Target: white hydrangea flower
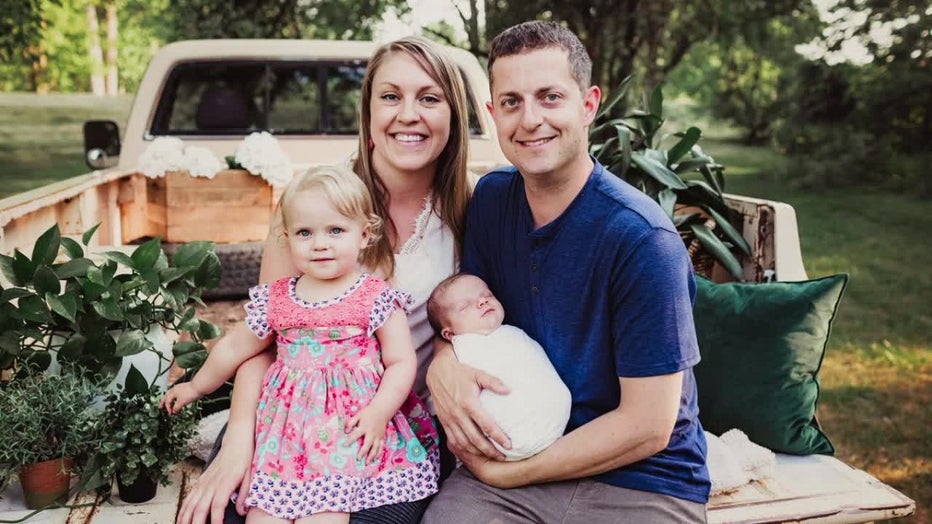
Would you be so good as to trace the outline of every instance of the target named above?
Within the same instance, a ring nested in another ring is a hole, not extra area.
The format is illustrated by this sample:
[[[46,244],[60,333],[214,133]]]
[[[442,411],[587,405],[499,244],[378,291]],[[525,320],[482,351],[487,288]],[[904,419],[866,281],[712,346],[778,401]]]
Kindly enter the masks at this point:
[[[260,176],[272,185],[279,186],[285,185],[291,180],[293,173],[293,168],[290,161],[281,148],[277,139],[267,131],[250,133],[239,145],[234,154],[235,161],[245,169],[254,174]]]
[[[203,177],[213,179],[218,172],[224,169],[224,165],[213,153],[210,149],[199,146],[187,146],[184,150],[184,163],[187,170],[192,177]]]
[[[168,171],[178,171],[186,169],[184,155],[184,144],[182,140],[176,137],[156,137],[140,156],[138,163],[139,171],[150,178],[164,177]]]

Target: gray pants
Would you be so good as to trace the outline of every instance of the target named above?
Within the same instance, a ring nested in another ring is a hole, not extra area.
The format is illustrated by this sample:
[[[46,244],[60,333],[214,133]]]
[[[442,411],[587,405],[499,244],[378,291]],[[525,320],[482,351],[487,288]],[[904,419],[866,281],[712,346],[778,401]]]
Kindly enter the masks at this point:
[[[487,486],[461,466],[448,478],[440,491],[431,502],[423,519],[422,524],[487,524],[525,523],[566,524],[619,523],[706,523],[706,505],[665,495],[628,489],[590,480],[556,482],[505,490]]]

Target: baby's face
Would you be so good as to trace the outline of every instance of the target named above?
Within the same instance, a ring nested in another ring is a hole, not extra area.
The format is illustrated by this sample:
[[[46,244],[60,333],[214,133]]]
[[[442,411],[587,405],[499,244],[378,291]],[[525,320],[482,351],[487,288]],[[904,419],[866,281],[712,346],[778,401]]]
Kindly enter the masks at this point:
[[[466,275],[454,281],[446,290],[440,298],[446,317],[445,324],[442,335],[449,340],[454,335],[469,333],[484,334],[489,334],[501,326],[504,316],[503,307],[480,278],[470,275]]]

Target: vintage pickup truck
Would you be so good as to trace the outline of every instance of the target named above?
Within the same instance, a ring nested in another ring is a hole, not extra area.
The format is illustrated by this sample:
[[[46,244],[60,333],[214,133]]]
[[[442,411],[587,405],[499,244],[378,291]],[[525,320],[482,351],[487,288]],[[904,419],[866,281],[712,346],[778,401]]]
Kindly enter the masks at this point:
[[[220,172],[215,179],[194,179],[182,174],[152,180],[139,173],[137,162],[147,145],[158,136],[177,136],[189,144],[207,147],[219,157],[232,154],[237,144],[251,131],[263,129],[273,132],[296,167],[344,161],[356,147],[356,116],[361,78],[375,44],[364,42],[250,40],[176,42],[161,49],[152,60],[142,81],[122,137],[114,122],[96,121],[85,125],[86,158],[95,171],[0,201],[0,253],[29,249],[40,233],[56,222],[64,235],[78,235],[99,222],[96,240],[104,250],[160,235],[166,244],[195,240],[216,240],[226,275],[218,296],[234,298],[257,277],[258,255],[277,192],[257,177],[235,171]],[[775,475],[712,499],[708,506],[710,522],[863,522],[909,515],[915,510],[914,501],[871,476],[827,455],[795,456],[778,454]],[[788,204],[729,195],[729,205],[743,217],[742,233],[754,252],[742,261],[745,280],[806,280],[794,211]],[[84,508],[48,510],[28,522],[170,522],[201,469],[187,461],[176,468],[174,485],[146,505],[123,505],[115,496],[109,503],[86,493],[73,502],[90,504]],[[478,174],[506,162],[497,144],[493,123],[483,107],[489,96],[486,77],[476,59],[464,51],[452,49],[469,89],[471,145],[470,168]],[[15,485],[0,496],[0,520],[25,516]]]

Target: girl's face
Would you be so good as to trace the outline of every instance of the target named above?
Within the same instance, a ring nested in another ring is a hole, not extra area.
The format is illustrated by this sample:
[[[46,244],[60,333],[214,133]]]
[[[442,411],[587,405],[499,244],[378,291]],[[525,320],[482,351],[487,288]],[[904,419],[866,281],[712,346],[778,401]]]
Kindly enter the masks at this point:
[[[370,131],[373,144],[372,161],[374,169],[384,176],[391,171],[398,173],[426,173],[434,175],[438,159],[447,144],[450,134],[451,109],[442,89],[414,59],[402,53],[395,52],[385,57],[375,74],[372,83]]]
[[[351,219],[340,213],[332,204],[325,194],[320,191],[308,190],[294,196],[285,212],[286,234],[293,263],[301,273],[314,279],[330,281],[340,279],[355,280],[358,274],[360,251],[368,245],[371,227],[362,219]]]

